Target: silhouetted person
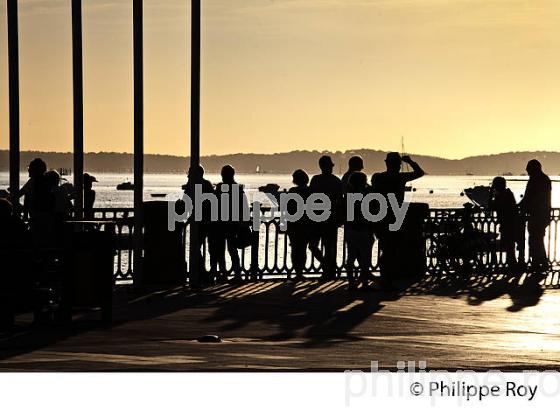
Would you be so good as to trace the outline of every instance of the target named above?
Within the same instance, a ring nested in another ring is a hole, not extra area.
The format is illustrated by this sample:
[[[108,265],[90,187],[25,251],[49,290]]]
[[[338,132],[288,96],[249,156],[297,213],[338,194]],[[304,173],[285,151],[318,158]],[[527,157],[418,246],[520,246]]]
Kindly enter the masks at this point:
[[[96,178],[88,173],[84,173],[83,178],[84,200],[83,206],[84,212],[84,217],[86,220],[90,220],[94,219],[94,208],[96,197],[96,193],[93,189],[93,183],[98,182]]]
[[[543,172],[541,163],[537,159],[532,159],[527,163],[526,170],[529,177],[524,196],[519,205],[522,211],[527,214],[527,228],[529,236],[528,240],[529,244],[529,254],[533,269],[541,272],[546,270],[548,266],[548,261],[544,244],[544,239],[546,228],[550,224],[551,200],[551,182],[549,177]]]
[[[35,247],[39,247],[50,244],[50,236],[52,232],[52,216],[53,200],[45,176],[47,169],[46,163],[41,158],[36,158],[29,163],[28,170],[29,179],[20,190],[20,196],[24,196],[24,214],[28,216],[29,224],[33,243]]]
[[[348,162],[348,170],[344,174],[341,179],[343,189],[346,193],[349,180],[350,176],[355,172],[359,172],[364,169],[364,165],[363,160],[361,156],[352,156]]]
[[[43,177],[47,171],[47,165],[42,159],[36,158],[29,163],[28,170],[29,179],[20,190],[20,196],[24,198],[24,212],[30,219],[30,223],[37,216],[48,210],[50,206],[48,188]]]
[[[307,250],[310,236],[309,231],[312,226],[309,219],[305,213],[298,221],[288,222],[287,231],[290,240],[291,248],[291,255],[292,263],[295,273],[295,280],[300,280],[304,278],[303,272],[305,271],[307,258]],[[289,189],[288,193],[299,195],[305,202],[311,193],[309,186],[309,176],[304,170],[298,169],[292,175],[292,181],[295,186]],[[287,203],[287,209],[290,214],[295,214],[297,210],[297,204],[292,200]]]
[[[421,167],[408,156],[401,157],[399,153],[395,152],[391,152],[387,154],[385,162],[387,170],[384,172],[374,174],[371,181],[372,191],[383,194],[387,199],[387,204],[389,204],[389,195],[393,194],[399,203],[402,204],[404,200],[406,189],[406,184],[421,177],[425,174]],[[393,276],[399,273],[397,271],[399,264],[400,255],[399,250],[401,235],[399,231],[394,232],[390,231],[389,226],[396,220],[389,205],[388,213],[386,217],[375,226],[375,232],[379,239],[380,254],[380,258],[379,262],[381,275],[382,285],[388,288],[392,287],[390,281]],[[403,161],[411,166],[412,172],[401,172],[401,167]]]
[[[214,189],[211,182],[204,178],[204,168],[200,165],[195,168],[189,168],[188,175],[188,181],[183,187],[186,193],[191,199],[193,203],[193,215],[198,211],[201,213],[201,219],[198,225],[198,243],[200,250],[199,262],[200,262],[199,270],[203,285],[212,284],[213,278],[206,275],[204,260],[202,253],[202,246],[208,238],[208,253],[210,257],[211,266],[215,267],[217,262],[216,249],[216,235],[213,231],[213,226],[211,218],[211,203],[207,200],[203,201],[201,210],[196,210],[195,191],[196,185],[200,185],[201,193],[214,195]]]
[[[14,213],[12,204],[6,199],[0,199],[0,249],[3,250],[21,248],[28,245],[27,242],[27,234],[28,230],[26,225],[20,217]],[[2,261],[3,264],[6,261]]]
[[[50,170],[45,173],[45,179],[49,193],[51,202],[51,206],[50,210],[58,228],[62,222],[67,220],[70,218],[73,206],[72,204],[70,195],[66,187],[62,186],[60,174],[55,170]]]
[[[515,252],[515,245],[518,244],[518,248],[520,252],[520,257],[523,253],[524,244],[520,243],[522,235],[521,230],[522,228],[517,204],[514,196],[511,190],[507,186],[505,178],[501,177],[495,177],[492,183],[490,197],[489,209],[496,211],[498,223],[500,224],[500,239],[501,247],[506,253],[506,261],[509,267],[514,267],[517,263]]]
[[[347,250],[347,272],[349,284],[349,290],[353,290],[357,288],[357,280],[361,283],[363,289],[368,289],[369,285],[373,240],[372,224],[366,218],[363,214],[361,206],[361,201],[354,201],[352,205],[353,207],[353,219],[345,221],[344,225],[345,229],[345,238]],[[347,194],[358,194],[367,195],[370,191],[367,182],[367,175],[358,171],[351,174],[348,181],[348,189]],[[358,262],[360,273],[359,278],[355,277],[354,272],[356,260]]]
[[[225,253],[226,247],[229,254],[232,264],[233,275],[232,282],[242,282],[240,260],[237,245],[237,236],[240,231],[242,225],[243,209],[246,205],[247,201],[242,185],[238,184],[235,180],[235,169],[230,165],[225,165],[221,171],[222,182],[216,185],[216,194],[220,203],[219,222],[216,229],[217,233],[216,238],[216,252],[218,265],[222,276],[222,281],[227,277],[226,270]],[[224,218],[224,210],[222,206],[224,202],[229,203],[229,218]],[[238,212],[238,221],[233,220],[234,212],[235,208]],[[237,199],[235,193],[236,189],[238,194]],[[225,201],[221,200],[225,198]]]
[[[0,199],[0,261],[2,274],[0,278],[0,329],[6,329],[11,327],[14,322],[15,307],[20,297],[20,290],[28,284],[29,276],[26,267],[29,258],[25,251],[29,246],[27,234],[27,227],[20,217],[13,212],[12,204],[6,199]]]
[[[373,190],[386,196],[391,193],[395,195],[401,205],[404,200],[406,188],[406,184],[421,177],[425,174],[421,167],[408,156],[402,156],[396,152],[391,152],[387,154],[385,161],[387,170],[385,172],[375,173],[372,177],[371,183]],[[412,168],[412,172],[401,172],[402,162],[409,164]]]
[[[322,265],[323,271],[322,280],[332,279],[335,275],[336,265],[337,239],[343,195],[342,182],[337,176],[333,175],[334,164],[330,156],[322,156],[319,160],[319,166],[321,170],[321,174],[313,176],[311,180],[310,186],[312,193],[323,193],[329,198],[331,203],[330,216],[326,221],[314,223],[315,229],[315,233],[310,243],[311,247],[317,250],[319,240],[324,249]]]

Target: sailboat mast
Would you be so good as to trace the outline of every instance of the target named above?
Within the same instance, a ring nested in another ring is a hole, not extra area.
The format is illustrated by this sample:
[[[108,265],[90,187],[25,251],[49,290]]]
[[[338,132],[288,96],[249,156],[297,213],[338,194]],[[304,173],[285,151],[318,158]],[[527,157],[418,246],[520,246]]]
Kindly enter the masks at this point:
[[[405,156],[406,155],[405,151],[404,142],[404,138],[405,137],[401,136],[401,156]],[[405,163],[406,170],[409,171],[410,171],[408,163]]]

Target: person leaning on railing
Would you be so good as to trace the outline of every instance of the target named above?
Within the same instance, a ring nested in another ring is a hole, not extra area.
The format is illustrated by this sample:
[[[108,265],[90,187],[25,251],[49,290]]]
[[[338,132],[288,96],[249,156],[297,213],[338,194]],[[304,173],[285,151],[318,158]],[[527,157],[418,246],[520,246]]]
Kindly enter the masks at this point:
[[[489,208],[496,212],[498,222],[500,225],[500,240],[501,248],[506,251],[506,262],[509,268],[515,268],[517,264],[515,249],[517,243],[521,256],[524,244],[520,243],[523,235],[521,231],[522,225],[517,204],[514,196],[511,190],[507,186],[505,178],[499,176],[494,178],[491,186],[490,195]]]
[[[384,195],[389,203],[388,195],[393,194],[401,205],[404,200],[406,189],[406,184],[421,177],[425,174],[421,167],[408,156],[402,156],[396,152],[391,152],[387,154],[385,162],[387,170],[385,172],[375,173],[371,179],[371,183],[372,191]],[[401,231],[394,232],[390,231],[389,227],[395,220],[394,215],[389,213],[385,219],[375,225],[375,233],[379,240],[379,245],[381,252],[379,261],[382,286],[386,288],[392,288],[391,279],[398,274],[400,258],[401,258],[399,250],[401,245]],[[412,172],[401,172],[402,161],[408,164],[412,167]]]
[[[537,159],[532,159],[527,163],[526,170],[529,177],[524,196],[519,205],[522,211],[527,214],[527,228],[529,236],[528,240],[529,244],[529,254],[532,269],[538,272],[543,272],[547,269],[549,264],[544,243],[544,238],[546,229],[550,223],[551,205],[551,182],[549,177],[543,172],[541,163]]]
[[[341,210],[343,203],[343,189],[341,180],[333,174],[334,164],[330,156],[324,155],[319,160],[319,165],[321,173],[312,177],[310,184],[310,188],[313,193],[325,194],[329,198],[330,204],[330,213],[326,221],[313,223],[313,233],[310,242],[310,246],[316,253],[320,242],[324,250],[321,263],[322,273],[321,280],[330,280],[335,278],[337,272],[336,259],[337,250],[338,230],[341,219]]]

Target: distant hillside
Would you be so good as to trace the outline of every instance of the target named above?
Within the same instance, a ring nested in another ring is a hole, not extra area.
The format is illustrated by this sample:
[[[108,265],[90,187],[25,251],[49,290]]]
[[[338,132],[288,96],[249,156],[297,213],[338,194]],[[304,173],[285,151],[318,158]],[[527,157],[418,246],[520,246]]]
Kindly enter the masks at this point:
[[[430,175],[464,175],[468,173],[480,175],[497,175],[507,172],[518,174],[524,173],[526,162],[533,158],[538,158],[542,163],[547,173],[556,175],[560,175],[560,152],[515,152],[481,156],[475,156],[457,160],[421,155],[412,155]],[[314,151],[293,151],[288,153],[215,155],[203,157],[201,161],[208,172],[218,172],[224,164],[231,164],[240,173],[252,173],[259,167],[261,172],[272,173],[289,173],[298,168],[302,168],[312,173],[317,170],[317,160],[324,152]],[[133,154],[101,152],[102,153],[86,153],[85,158],[85,170],[91,172],[133,172]],[[336,172],[340,173],[344,171],[348,157],[357,154],[364,158],[367,173],[383,170],[386,152],[367,149],[360,149],[351,151],[330,153],[336,165]],[[145,172],[150,173],[185,173],[188,166],[188,158],[176,156],[146,154],[145,159]],[[36,157],[42,157],[51,169],[72,168],[72,153],[36,152],[27,151],[21,153],[21,170],[25,171],[29,162]],[[2,150],[0,154],[0,171],[7,171],[9,166],[8,151]]]

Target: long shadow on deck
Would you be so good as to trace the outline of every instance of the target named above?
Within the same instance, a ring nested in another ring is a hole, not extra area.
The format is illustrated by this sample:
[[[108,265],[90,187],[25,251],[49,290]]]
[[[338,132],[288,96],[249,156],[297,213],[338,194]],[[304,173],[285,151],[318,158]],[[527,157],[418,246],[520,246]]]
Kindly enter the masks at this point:
[[[312,281],[297,283],[278,281],[267,281],[237,285],[218,285],[198,292],[180,288],[138,291],[123,287],[115,292],[115,304],[114,323],[104,327],[87,312],[69,326],[40,328],[25,326],[15,333],[0,335],[0,360],[50,346],[85,332],[94,330],[107,332],[107,338],[111,337],[113,328],[135,321],[146,321],[184,310],[185,329],[165,330],[166,334],[159,335],[157,323],[146,323],[146,332],[158,337],[171,339],[185,337],[195,338],[203,335],[185,331],[196,324],[201,329],[211,329],[214,334],[243,334],[243,330],[253,324],[260,323],[259,330],[265,329],[264,334],[255,335],[259,340],[284,341],[296,339],[311,348],[350,341],[358,337],[354,331],[358,325],[382,309],[384,301],[395,300],[405,295],[432,294],[444,297],[465,297],[470,305],[478,305],[486,301],[509,295],[512,301],[509,311],[515,312],[538,303],[543,293],[542,276],[536,275],[513,276],[498,274],[494,275],[478,275],[466,278],[456,275],[428,276],[420,281],[401,281],[402,292],[348,292],[345,282],[341,280],[323,283]],[[194,309],[200,313],[191,315],[187,309]]]

